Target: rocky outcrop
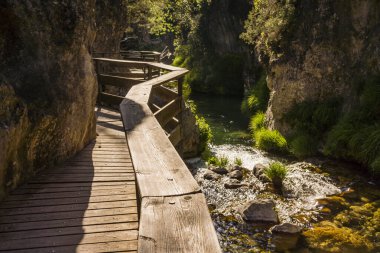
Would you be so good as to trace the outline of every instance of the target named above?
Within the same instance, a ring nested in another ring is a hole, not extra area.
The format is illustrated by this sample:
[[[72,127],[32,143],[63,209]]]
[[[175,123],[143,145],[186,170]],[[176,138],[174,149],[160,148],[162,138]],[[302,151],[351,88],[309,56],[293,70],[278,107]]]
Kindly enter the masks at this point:
[[[379,30],[380,18],[378,14],[380,10],[380,2],[375,0],[351,1],[314,0],[316,1],[288,1],[260,7],[250,15],[255,17],[250,29],[254,30],[251,36],[261,63],[267,67],[267,82],[271,92],[269,105],[266,115],[270,128],[279,130],[284,134],[291,134],[292,130],[284,118],[285,114],[296,104],[305,101],[314,101],[321,102],[336,97],[343,99],[343,111],[348,112],[358,101],[357,91],[360,87],[360,82],[380,73],[380,34]],[[266,16],[274,8],[277,16]]]
[[[96,19],[96,6],[99,2],[94,0],[86,1],[36,1],[32,0],[22,1],[7,1],[0,2],[0,162],[0,198],[37,171],[50,166],[69,157],[82,148],[95,136],[95,126],[94,109],[97,92],[97,85],[90,53],[96,36],[100,45],[101,37],[97,36]],[[121,1],[113,1],[108,4],[116,9],[122,10]],[[101,30],[102,37],[113,38],[114,34]],[[120,21],[111,16],[107,21],[115,24]]]

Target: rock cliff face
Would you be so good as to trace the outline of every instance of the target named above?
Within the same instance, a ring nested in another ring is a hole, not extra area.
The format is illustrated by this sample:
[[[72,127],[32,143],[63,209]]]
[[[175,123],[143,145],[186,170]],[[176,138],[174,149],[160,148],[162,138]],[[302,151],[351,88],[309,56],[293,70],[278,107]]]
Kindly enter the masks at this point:
[[[313,1],[290,1],[294,6],[294,12],[290,7],[282,6],[287,14],[282,16],[286,25],[282,27],[277,24],[277,29],[283,29],[277,35],[277,41],[271,40],[270,34],[273,30],[263,31],[268,33],[267,41],[270,47],[265,48],[256,44],[256,48],[262,62],[267,66],[268,72],[267,82],[271,92],[270,103],[266,114],[270,128],[278,129],[284,134],[290,134],[292,130],[284,119],[285,114],[296,104],[305,101],[313,101],[322,102],[334,97],[338,97],[343,100],[343,112],[350,111],[358,101],[358,84],[369,77],[380,73],[380,2],[375,0],[355,1],[344,1],[317,0]]]
[[[52,1],[39,1],[35,0],[19,1],[6,1],[0,2],[0,163],[0,198],[37,171],[50,166],[65,159],[84,147],[95,135],[95,127],[94,108],[97,92],[97,85],[90,53],[95,37],[100,45],[103,37],[97,36],[96,15],[96,5],[98,1],[93,0],[87,1],[74,0]],[[109,16],[107,22],[117,28],[120,20],[114,16]],[[109,5],[116,9],[124,8],[121,1],[110,1]],[[111,39],[115,30],[110,31],[102,30],[101,34]],[[120,39],[121,34],[114,39]],[[101,48],[104,50],[112,48]]]

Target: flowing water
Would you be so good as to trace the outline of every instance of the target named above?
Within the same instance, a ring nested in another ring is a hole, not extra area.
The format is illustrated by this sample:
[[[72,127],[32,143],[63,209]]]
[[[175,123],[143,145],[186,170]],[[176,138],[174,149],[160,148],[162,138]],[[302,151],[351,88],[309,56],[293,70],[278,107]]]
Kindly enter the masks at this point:
[[[249,200],[262,199],[272,199],[275,203],[277,213],[281,223],[288,222],[297,225],[305,231],[313,229],[313,225],[323,220],[329,220],[334,222],[335,215],[345,212],[349,212],[351,205],[358,206],[368,203],[376,203],[375,210],[379,201],[380,193],[368,198],[363,201],[363,196],[368,197],[364,192],[376,192],[378,187],[360,175],[342,174],[342,164],[335,164],[325,159],[315,159],[308,162],[302,161],[295,161],[288,158],[274,156],[253,148],[249,133],[247,131],[248,120],[240,111],[240,99],[236,98],[216,97],[209,97],[202,94],[191,98],[197,106],[198,113],[206,118],[213,132],[214,138],[210,150],[217,157],[225,156],[231,162],[238,158],[242,160],[242,167],[248,169],[240,183],[242,187],[235,189],[226,189],[225,185],[230,179],[226,174],[218,180],[210,180],[204,179],[204,175],[207,170],[207,164],[199,158],[191,159],[187,162],[206,197],[222,248],[226,252],[259,252],[291,250],[289,252],[303,252],[310,249],[310,244],[303,242],[297,237],[292,240],[288,237],[276,237],[268,231],[269,226],[263,226],[248,224],[243,221],[237,211],[238,207]],[[263,182],[253,175],[253,169],[256,164],[267,165],[274,161],[280,161],[287,165],[288,172],[283,184],[283,194],[278,194],[271,188],[269,183]],[[374,248],[365,248],[363,252],[377,251],[380,240],[376,235],[367,239],[374,241]],[[363,191],[363,195],[349,200],[341,197],[353,192],[353,189]],[[335,203],[337,197],[340,202],[337,209],[331,202]],[[343,165],[345,171],[350,170]],[[362,251],[364,249],[359,247],[357,249]],[[374,232],[380,235],[380,231]],[[375,226],[375,230],[380,228]]]

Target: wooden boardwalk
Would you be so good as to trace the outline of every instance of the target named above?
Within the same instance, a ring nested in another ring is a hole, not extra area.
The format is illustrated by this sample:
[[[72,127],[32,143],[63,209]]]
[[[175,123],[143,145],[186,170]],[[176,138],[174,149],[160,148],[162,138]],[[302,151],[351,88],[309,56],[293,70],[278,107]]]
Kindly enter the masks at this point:
[[[135,178],[124,130],[119,113],[103,109],[97,109],[97,139],[74,157],[58,167],[44,171],[38,175],[27,184],[19,188],[0,204],[0,252],[123,252],[137,252],[138,220]]]

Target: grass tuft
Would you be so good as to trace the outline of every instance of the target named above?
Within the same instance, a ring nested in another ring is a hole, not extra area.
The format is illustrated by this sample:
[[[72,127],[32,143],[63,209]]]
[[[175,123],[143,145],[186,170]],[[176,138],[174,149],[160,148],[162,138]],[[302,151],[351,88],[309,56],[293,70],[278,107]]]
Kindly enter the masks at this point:
[[[256,143],[256,147],[264,150],[270,152],[276,152],[283,153],[287,151],[287,142],[285,138],[276,130],[261,129],[259,130],[254,132],[254,138]]]

